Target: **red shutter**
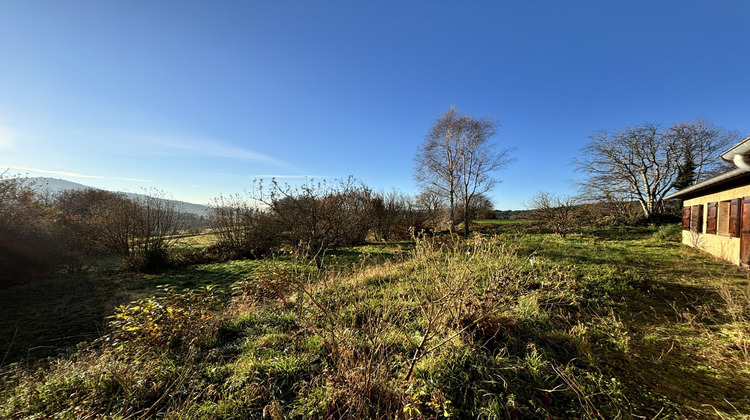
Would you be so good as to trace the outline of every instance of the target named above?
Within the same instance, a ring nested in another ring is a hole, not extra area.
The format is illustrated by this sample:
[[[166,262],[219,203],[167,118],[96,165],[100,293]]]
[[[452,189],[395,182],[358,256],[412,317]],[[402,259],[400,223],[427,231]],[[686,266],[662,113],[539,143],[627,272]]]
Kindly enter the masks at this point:
[[[717,218],[718,202],[707,203],[706,234],[717,234]]]
[[[740,213],[740,264],[744,266],[750,265],[750,196],[743,198]]]
[[[729,214],[729,237],[740,237],[740,220],[741,198],[738,198],[731,200]]]
[[[690,225],[691,207],[687,206],[685,206],[684,208],[683,206],[682,217],[682,229],[685,230],[690,230]]]

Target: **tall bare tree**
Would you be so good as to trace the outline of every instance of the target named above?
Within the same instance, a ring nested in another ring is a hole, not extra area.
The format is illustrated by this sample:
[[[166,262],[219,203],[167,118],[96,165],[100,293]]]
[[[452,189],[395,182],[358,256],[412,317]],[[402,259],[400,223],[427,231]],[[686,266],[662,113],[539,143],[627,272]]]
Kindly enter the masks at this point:
[[[489,117],[475,118],[462,114],[452,106],[447,112],[438,118],[425,137],[417,152],[415,159],[416,166],[414,176],[415,180],[424,191],[428,191],[448,199],[450,215],[449,219],[451,232],[455,231],[456,220],[455,216],[456,202],[461,201],[464,209],[464,234],[468,235],[469,229],[468,210],[470,202],[475,195],[489,191],[498,182],[491,174],[504,167],[512,160],[510,156],[511,149],[499,150],[495,144],[489,143],[490,138],[496,134],[498,123]]]
[[[632,201],[638,202],[645,218],[665,211],[663,199],[673,188],[683,188],[693,183],[702,181],[727,169],[715,156],[741,137],[737,132],[726,130],[702,119],[675,123],[666,130],[662,130],[658,124],[646,123],[636,126],[629,126],[611,133],[604,129],[590,136],[590,141],[582,150],[582,157],[573,161],[578,170],[587,174],[588,178],[580,184],[584,196],[591,201],[626,203]]]
[[[590,137],[590,142],[582,150],[582,158],[573,160],[579,170],[587,174],[588,178],[583,184],[584,194],[590,199],[606,201],[607,197],[621,199],[633,199],[639,203],[646,218],[664,211],[663,199],[671,188],[677,176],[680,151],[673,141],[660,130],[657,124],[645,123],[638,126],[630,126],[613,133],[603,130]]]
[[[669,142],[673,143],[680,153],[680,168],[684,171],[679,175],[683,178],[690,180],[694,183],[700,182],[726,170],[733,166],[722,161],[715,156],[719,153],[741,139],[741,135],[736,131],[726,130],[704,119],[696,118],[695,120],[685,121],[674,124],[664,133]],[[679,189],[689,185],[675,185]]]

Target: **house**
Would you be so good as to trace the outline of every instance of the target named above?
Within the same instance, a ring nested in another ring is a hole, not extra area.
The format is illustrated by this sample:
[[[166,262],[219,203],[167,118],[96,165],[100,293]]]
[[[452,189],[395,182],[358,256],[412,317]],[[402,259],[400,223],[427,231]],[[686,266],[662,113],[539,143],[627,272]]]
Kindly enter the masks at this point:
[[[734,163],[737,168],[683,189],[666,197],[665,199],[683,199],[682,220],[682,242],[705,251],[715,256],[741,266],[750,267],[750,136],[720,155],[722,160]]]

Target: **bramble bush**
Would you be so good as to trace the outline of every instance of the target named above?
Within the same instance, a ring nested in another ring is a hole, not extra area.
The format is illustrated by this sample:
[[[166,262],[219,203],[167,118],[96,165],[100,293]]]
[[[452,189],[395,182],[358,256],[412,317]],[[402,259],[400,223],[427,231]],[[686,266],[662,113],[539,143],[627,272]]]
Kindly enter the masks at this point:
[[[180,348],[198,346],[207,342],[211,336],[216,325],[214,312],[220,301],[220,294],[214,286],[208,286],[197,291],[193,290],[178,291],[172,285],[158,286],[163,291],[161,295],[139,300],[126,305],[119,305],[110,319],[109,325],[112,331],[103,339],[117,345],[142,345],[160,348]]]

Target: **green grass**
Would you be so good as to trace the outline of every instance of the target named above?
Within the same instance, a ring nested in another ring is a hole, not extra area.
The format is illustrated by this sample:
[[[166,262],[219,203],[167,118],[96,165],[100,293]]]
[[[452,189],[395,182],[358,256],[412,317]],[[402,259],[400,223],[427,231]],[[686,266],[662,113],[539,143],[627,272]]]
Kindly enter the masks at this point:
[[[175,242],[175,247],[178,252],[180,251],[199,250],[214,244],[217,239],[217,235],[209,232],[200,234],[181,237]]]
[[[502,225],[507,224],[525,224],[530,223],[535,221],[528,219],[478,219],[471,222],[472,223],[481,225],[492,224],[498,224]]]
[[[418,418],[740,418],[750,416],[750,281],[747,272],[678,244],[653,237],[656,227],[613,229],[560,237],[511,233],[465,240],[445,236],[415,244],[377,244],[338,250],[327,255],[328,268],[320,273],[285,256],[269,261],[237,261],[186,267],[158,275],[118,273],[72,278],[55,294],[52,289],[63,277],[21,291],[46,290],[72,307],[70,317],[82,317],[86,309],[143,298],[117,310],[118,321],[100,330],[98,343],[33,368],[27,363],[4,368],[0,394],[0,417],[52,417],[119,416],[179,418],[320,417],[392,418],[399,415]],[[12,320],[20,304],[32,308],[19,328],[30,332],[16,343],[27,342],[59,308],[44,312],[38,303],[6,298],[7,316]],[[176,286],[152,299],[157,283]]]
[[[749,277],[746,271],[717,260],[677,243],[653,239],[644,232],[622,232],[600,236],[577,236],[564,239],[548,237],[536,254],[547,263],[567,267],[574,266],[583,278],[595,285],[596,295],[590,298],[610,300],[618,321],[627,335],[629,351],[618,354],[607,354],[611,362],[626,380],[620,379],[628,395],[646,396],[644,404],[674,404],[677,415],[693,417],[715,416],[714,409],[731,416],[750,413],[750,360],[739,351],[737,341],[730,339],[725,331],[732,328],[732,320],[727,318],[726,302],[718,292],[724,284],[738,291],[747,287]],[[527,238],[526,250],[538,246],[539,241]],[[613,237],[626,238],[617,241]]]
[[[69,274],[60,272],[55,275],[18,284],[2,289],[0,298],[0,366],[22,360],[30,365],[39,359],[62,352],[80,342],[98,339],[105,329],[106,320],[116,306],[153,295],[160,285],[171,285],[178,289],[199,289],[211,284],[227,292],[235,282],[263,276],[278,269],[307,273],[314,270],[309,264],[297,263],[291,255],[282,255],[264,260],[239,260],[174,268],[158,274],[136,273],[120,270],[120,260],[114,256],[94,261],[88,273]],[[326,262],[331,271],[349,270],[393,259],[413,248],[413,243],[393,243],[389,244],[373,244],[360,247],[335,250],[328,252]],[[213,243],[214,235],[197,235],[179,239],[176,248],[177,253],[199,250]]]

